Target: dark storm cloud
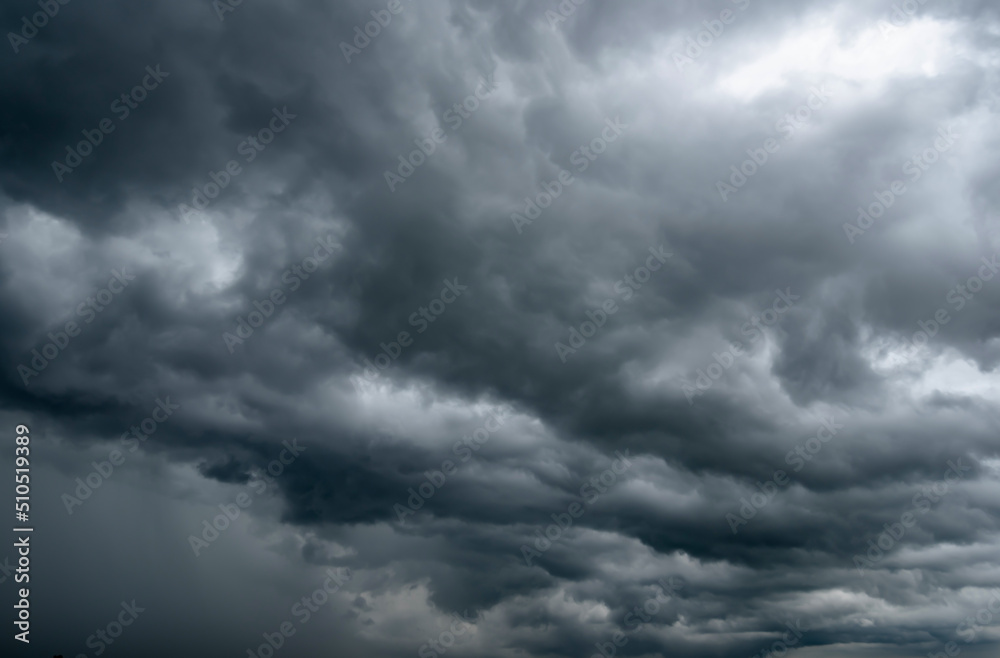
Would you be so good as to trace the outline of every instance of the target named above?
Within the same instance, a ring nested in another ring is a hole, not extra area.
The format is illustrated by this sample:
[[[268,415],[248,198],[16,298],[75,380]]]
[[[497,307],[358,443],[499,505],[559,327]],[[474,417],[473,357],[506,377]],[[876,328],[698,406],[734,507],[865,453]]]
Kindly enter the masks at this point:
[[[316,586],[320,568],[349,567],[355,574],[325,611],[279,650],[285,655],[431,655],[456,614],[476,622],[448,651],[457,655],[589,656],[621,630],[630,633],[620,655],[754,655],[802,621],[802,655],[924,655],[962,637],[955,625],[984,606],[996,577],[996,386],[998,285],[988,264],[997,252],[995,188],[997,12],[988,2],[918,2],[889,34],[893,3],[633,2],[300,2],[217,7],[211,2],[67,4],[25,44],[4,54],[0,181],[6,238],[0,245],[4,418],[33,426],[50,542],[98,528],[73,555],[48,553],[51,578],[39,585],[39,600],[70,589],[47,632],[53,651],[73,655],[122,598],[149,601],[129,645],[149,656],[192,651],[181,637],[160,645],[163,629],[203,629],[206,652],[254,650]],[[181,405],[72,516],[60,501],[163,398]],[[261,497],[199,556],[186,541],[281,455],[282,441],[295,437],[307,450],[272,479],[276,498]],[[78,309],[126,265],[136,278],[87,322]],[[26,383],[20,370],[73,320],[83,329]],[[684,579],[683,591],[635,625],[631,613],[670,575]],[[844,229],[900,180],[907,188],[854,239]],[[21,1],[0,9],[0,24],[14,30],[38,5]],[[83,571],[89,562],[116,570],[107,599]],[[723,199],[718,188],[751,158],[743,184]],[[941,484],[952,463],[965,469],[943,496],[926,488]],[[997,632],[986,625],[962,651],[973,656]],[[925,501],[899,538],[890,532],[917,500]],[[499,430],[476,434],[502,408],[510,410]],[[620,451],[632,466],[601,483]],[[465,105],[485,79],[496,84],[488,96]],[[947,149],[934,147],[940,128],[957,134]],[[780,290],[794,302],[768,320]],[[389,186],[403,159],[413,171]]]

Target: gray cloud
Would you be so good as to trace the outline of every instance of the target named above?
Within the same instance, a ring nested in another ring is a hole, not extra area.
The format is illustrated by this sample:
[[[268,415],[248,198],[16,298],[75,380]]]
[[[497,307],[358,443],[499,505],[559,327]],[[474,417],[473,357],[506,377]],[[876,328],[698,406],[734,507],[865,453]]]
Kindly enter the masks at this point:
[[[590,656],[623,631],[617,655],[758,655],[800,621],[794,649],[805,656],[919,656],[955,645],[970,657],[995,654],[1000,618],[962,629],[1000,585],[997,569],[997,379],[1000,284],[989,265],[1000,251],[996,186],[998,11],[988,2],[960,2],[886,3],[745,2],[324,2],[303,0],[224,11],[207,2],[68,3],[6,58],[0,144],[0,351],[6,365],[0,385],[4,426],[32,428],[33,645],[45,655],[91,653],[87,639],[134,599],[147,609],[109,650],[153,656],[254,652],[289,619],[294,629],[274,655]],[[62,500],[167,396],[181,407],[69,515]],[[293,437],[307,448],[197,557],[187,541],[272,465]],[[305,623],[294,606],[317,591],[330,569],[351,569],[351,578]],[[843,227],[885,196],[896,180],[907,188],[852,241]],[[385,177],[437,130],[443,136],[391,190]],[[0,9],[0,24],[17,33],[40,5],[21,1]],[[636,616],[669,576],[685,583],[674,598]],[[496,86],[467,116],[456,109],[485,79]],[[100,292],[123,267],[136,277],[105,304]],[[632,467],[601,484],[617,453],[628,454]],[[881,541],[883,554],[860,573],[855,560]],[[943,495],[936,492],[952,463],[966,468]],[[741,170],[746,180],[724,199],[717,186]],[[843,428],[826,441],[812,438],[830,417]],[[505,422],[485,439],[477,431],[503,409]],[[797,298],[770,321],[778,290]],[[197,216],[184,217],[198,190],[208,202]],[[897,538],[890,529],[915,507],[913,523]],[[520,548],[552,543],[528,564]],[[671,253],[654,272],[649,257],[660,246]],[[946,150],[935,146],[941,128],[957,135]],[[565,513],[582,498],[584,511],[567,526]],[[445,281],[468,287],[450,303]],[[141,87],[155,66],[169,75]],[[274,114],[295,115],[278,132]]]

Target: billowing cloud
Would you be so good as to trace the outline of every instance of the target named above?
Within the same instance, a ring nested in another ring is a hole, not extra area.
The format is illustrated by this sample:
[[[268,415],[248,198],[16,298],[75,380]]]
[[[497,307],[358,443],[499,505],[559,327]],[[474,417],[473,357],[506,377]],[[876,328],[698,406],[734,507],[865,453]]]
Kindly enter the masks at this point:
[[[8,429],[25,424],[31,436],[32,650],[63,654],[348,656],[749,656],[793,650],[811,658],[994,654],[1000,633],[998,398],[1000,276],[996,153],[1000,14],[991,2],[841,2],[359,1],[83,3],[12,2],[0,9],[7,36],[0,169],[1,414]],[[16,585],[2,564],[12,606]]]

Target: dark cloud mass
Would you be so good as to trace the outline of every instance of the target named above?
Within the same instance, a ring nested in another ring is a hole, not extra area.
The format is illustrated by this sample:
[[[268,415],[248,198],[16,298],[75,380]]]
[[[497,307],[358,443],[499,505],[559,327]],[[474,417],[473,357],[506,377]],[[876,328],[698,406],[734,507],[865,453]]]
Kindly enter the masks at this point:
[[[994,657],[1000,644],[1000,262],[1000,77],[1000,8],[987,0],[616,2],[601,0],[292,0],[14,1],[0,7],[6,43],[0,74],[0,351],[4,473],[14,473],[16,426],[31,428],[31,644],[14,640],[16,536],[0,552],[8,656],[659,657],[713,658],[795,654],[808,658]]]

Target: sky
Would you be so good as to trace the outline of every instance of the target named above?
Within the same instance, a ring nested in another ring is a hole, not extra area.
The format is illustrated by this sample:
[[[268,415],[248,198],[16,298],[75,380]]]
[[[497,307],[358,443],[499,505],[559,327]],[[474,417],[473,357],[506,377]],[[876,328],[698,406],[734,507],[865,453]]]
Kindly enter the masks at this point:
[[[650,658],[995,656],[1000,638],[1000,186],[1000,6],[986,0],[704,0],[465,0],[148,0],[13,0],[0,6],[0,90],[0,432],[0,469],[13,475],[17,435],[30,437],[30,520],[30,559],[30,643],[15,640],[17,532],[0,552],[6,655],[545,658],[611,656]]]

